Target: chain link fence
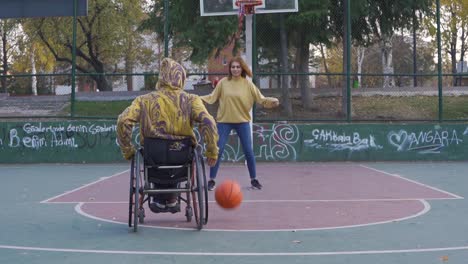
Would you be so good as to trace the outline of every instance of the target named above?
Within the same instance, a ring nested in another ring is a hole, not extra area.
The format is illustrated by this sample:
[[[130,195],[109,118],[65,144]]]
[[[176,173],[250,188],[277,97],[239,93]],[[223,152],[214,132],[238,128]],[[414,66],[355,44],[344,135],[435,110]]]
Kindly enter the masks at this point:
[[[383,121],[468,121],[468,68],[466,63],[468,22],[468,6],[462,1],[434,1],[428,0],[406,1],[377,1],[371,5],[366,1],[329,0],[319,1],[299,0],[299,11],[295,13],[254,14],[252,29],[246,29],[244,23],[242,34],[237,34],[237,16],[200,17],[200,1],[189,2],[161,0],[151,1],[136,10],[128,7],[130,0],[111,1],[89,0],[88,17],[77,17],[77,30],[73,32],[73,18],[35,18],[18,20],[6,19],[0,20],[0,32],[4,37],[0,46],[9,49],[0,56],[0,118],[115,118],[137,96],[154,90],[157,82],[159,61],[165,56],[173,57],[187,68],[188,75],[185,90],[199,95],[210,93],[218,80],[226,76],[228,62],[235,55],[246,55],[246,30],[253,30],[252,45],[254,81],[265,96],[274,96],[280,98],[281,106],[276,109],[255,108],[254,117],[256,122],[293,121],[334,121],[338,122]],[[215,114],[217,106],[208,106],[211,113]]]

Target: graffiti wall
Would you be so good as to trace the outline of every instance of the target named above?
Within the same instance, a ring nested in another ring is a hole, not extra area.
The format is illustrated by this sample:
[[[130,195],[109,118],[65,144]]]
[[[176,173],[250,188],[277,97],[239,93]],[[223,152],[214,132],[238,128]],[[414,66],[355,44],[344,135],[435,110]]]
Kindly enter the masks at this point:
[[[90,122],[27,122],[23,123],[5,122],[0,124],[0,158],[2,163],[56,162],[110,162],[120,160],[120,154],[119,149],[116,143],[116,124],[106,121],[101,122],[97,121]]]
[[[254,151],[258,161],[344,161],[413,160],[468,160],[468,124],[445,124],[441,125],[427,124],[274,124],[253,124],[253,133]],[[67,122],[4,122],[0,124],[0,163],[64,162],[77,163],[116,162],[123,161],[116,139],[116,124],[110,121],[71,121]],[[236,135],[233,130],[222,157],[224,161],[238,162],[244,159],[242,148]],[[135,128],[135,143],[138,136]]]

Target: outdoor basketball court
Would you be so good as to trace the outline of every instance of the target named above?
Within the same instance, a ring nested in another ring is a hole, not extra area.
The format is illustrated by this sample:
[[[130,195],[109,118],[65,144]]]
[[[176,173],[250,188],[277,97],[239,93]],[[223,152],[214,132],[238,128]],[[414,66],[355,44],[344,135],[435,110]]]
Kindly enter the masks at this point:
[[[146,209],[146,224],[140,225],[137,233],[128,227],[129,164],[74,165],[43,164],[35,165],[1,165],[3,180],[0,205],[3,212],[1,220],[2,234],[0,241],[0,263],[144,263],[389,263],[461,263],[468,258],[468,240],[466,236],[468,211],[466,201],[468,180],[466,176],[467,163],[420,162],[406,163],[258,163],[258,175],[265,187],[262,191],[250,190],[247,170],[243,164],[225,164],[221,167],[218,181],[225,179],[235,179],[243,186],[244,200],[240,208],[230,211],[221,210],[213,200],[214,192],[210,192],[209,222],[202,231],[196,231],[194,222],[187,223],[183,213],[173,214],[155,214]]]
[[[214,192],[209,192],[209,223],[200,231],[196,230],[194,222],[188,223],[183,212],[176,214],[154,214],[147,207],[145,223],[140,225],[136,233],[128,225],[129,163],[98,164],[0,164],[2,179],[0,198],[1,210],[0,263],[56,264],[89,263],[224,263],[228,264],[261,263],[275,264],[294,263],[316,263],[325,264],[466,263],[468,256],[468,204],[464,197],[468,196],[468,164],[463,162],[288,162],[257,163],[257,176],[264,186],[262,191],[250,189],[247,168],[242,164],[223,164],[219,172],[218,183],[225,179],[237,180],[243,187],[244,201],[238,209],[228,211],[220,209],[213,200]],[[253,14],[298,12],[298,0],[273,0],[257,1],[253,4],[242,0],[200,0],[200,16],[237,15],[240,31],[245,23],[245,57],[250,66],[253,60],[252,39]],[[42,1],[25,0],[21,1],[6,1],[0,13],[1,18],[61,16],[87,16],[87,0],[74,0],[74,7],[64,0],[60,6],[54,0]]]

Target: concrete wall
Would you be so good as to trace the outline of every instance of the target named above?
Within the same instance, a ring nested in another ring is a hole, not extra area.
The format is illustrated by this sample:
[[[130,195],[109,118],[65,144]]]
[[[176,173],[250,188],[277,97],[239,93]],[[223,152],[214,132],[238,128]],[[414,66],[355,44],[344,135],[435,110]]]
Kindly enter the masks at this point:
[[[254,150],[258,161],[373,161],[396,160],[468,160],[468,124],[457,123],[453,124],[286,124],[254,124],[253,130]],[[77,163],[116,162],[123,161],[116,140],[116,126],[113,121],[90,121],[34,122],[0,122],[0,163]],[[233,161],[243,161],[243,154],[237,136],[232,134],[224,153],[224,160]]]

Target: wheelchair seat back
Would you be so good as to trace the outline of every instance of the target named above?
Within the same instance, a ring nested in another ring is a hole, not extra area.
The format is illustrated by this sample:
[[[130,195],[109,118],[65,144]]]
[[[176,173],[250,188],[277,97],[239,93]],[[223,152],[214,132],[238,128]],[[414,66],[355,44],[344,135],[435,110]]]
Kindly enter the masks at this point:
[[[163,184],[171,184],[186,181],[188,178],[188,167],[191,165],[193,157],[193,148],[191,138],[186,138],[178,140],[154,138],[144,138],[144,145],[143,154],[145,167],[148,167],[148,180],[151,182]],[[160,166],[175,166],[178,165],[185,165],[180,168],[157,168]]]

